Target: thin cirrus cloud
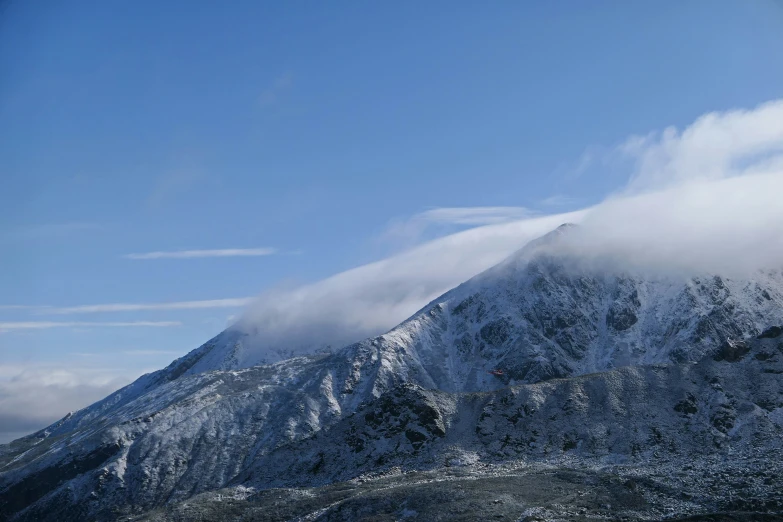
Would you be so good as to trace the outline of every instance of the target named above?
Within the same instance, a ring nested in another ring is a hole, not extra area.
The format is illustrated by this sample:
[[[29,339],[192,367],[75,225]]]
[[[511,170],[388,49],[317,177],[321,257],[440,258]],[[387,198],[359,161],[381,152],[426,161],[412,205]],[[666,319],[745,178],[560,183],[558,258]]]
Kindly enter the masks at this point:
[[[98,327],[172,327],[181,326],[183,323],[176,321],[142,321],[120,322],[86,322],[78,321],[74,322],[44,321],[22,321],[20,322],[0,322],[0,331],[17,330],[30,330],[59,328]]]
[[[241,308],[250,304],[255,300],[254,296],[233,298],[155,303],[110,303],[61,307],[46,305],[1,305],[0,309],[21,310],[29,310],[38,315],[62,315],[125,312],[175,310],[217,309],[224,308]],[[35,324],[53,326],[37,326],[37,328],[48,328],[58,326],[92,326],[92,323],[58,323],[36,322],[19,322],[17,323],[0,323],[8,325],[20,325],[29,324],[28,328],[36,328]],[[137,323],[98,323],[109,326],[130,326],[134,325],[143,326],[153,326],[153,324],[142,322]],[[16,329],[23,328],[25,326],[17,326]]]
[[[413,219],[434,223],[441,223],[463,225],[471,225],[475,226],[500,223],[529,217],[534,213],[527,208],[512,206],[495,206],[493,207],[445,207],[432,209],[416,215]]]
[[[141,260],[164,259],[184,259],[199,258],[222,257],[268,256],[278,253],[277,248],[266,247],[261,248],[239,249],[235,248],[229,249],[179,250],[181,251],[159,251],[143,253],[133,253],[122,256],[128,259]]]
[[[40,313],[61,315],[76,314],[144,311],[167,310],[182,310],[224,308],[244,307],[248,305],[255,299],[251,297],[242,297],[238,298],[231,298],[207,300],[158,303],[114,303],[90,305],[82,305],[66,307],[43,307]]]
[[[95,223],[85,222],[64,222],[62,223],[43,223],[20,226],[16,227],[0,226],[0,238],[4,239],[19,240],[38,240],[63,239],[84,233],[98,231],[106,226]]]
[[[540,205],[548,207],[563,207],[572,206],[578,203],[578,199],[562,194],[556,194],[540,201]]]
[[[394,220],[383,234],[381,239],[396,241],[401,239],[410,242],[414,242],[418,240],[429,230],[435,229],[446,230],[458,227],[472,227],[506,223],[535,216],[535,212],[524,207],[512,206],[484,206],[482,207],[443,207],[433,208],[416,214],[409,218]]]
[[[183,351],[171,350],[125,350],[121,352],[123,355],[138,356],[156,356],[179,355],[183,355]]]

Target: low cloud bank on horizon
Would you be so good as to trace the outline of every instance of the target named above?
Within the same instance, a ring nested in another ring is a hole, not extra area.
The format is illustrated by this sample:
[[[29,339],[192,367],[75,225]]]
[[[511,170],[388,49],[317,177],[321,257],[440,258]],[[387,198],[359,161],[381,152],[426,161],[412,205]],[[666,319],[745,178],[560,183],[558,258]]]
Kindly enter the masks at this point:
[[[103,398],[131,381],[133,376],[124,375],[122,370],[116,369],[80,367],[71,367],[0,365],[0,444],[6,443],[42,428],[62,417],[70,411],[74,411]]]

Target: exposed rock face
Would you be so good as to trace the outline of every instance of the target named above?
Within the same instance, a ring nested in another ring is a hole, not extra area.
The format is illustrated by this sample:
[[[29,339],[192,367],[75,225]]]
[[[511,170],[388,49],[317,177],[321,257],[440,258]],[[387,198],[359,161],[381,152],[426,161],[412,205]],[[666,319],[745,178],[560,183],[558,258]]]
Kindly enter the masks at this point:
[[[750,348],[746,342],[727,339],[720,347],[715,357],[716,361],[736,362],[742,359],[750,350]]]
[[[765,461],[753,455],[778,452],[783,441],[783,330],[769,325],[783,324],[783,276],[779,270],[755,274],[754,279],[650,277],[629,273],[610,273],[554,256],[551,247],[565,234],[561,230],[442,296],[389,333],[345,347],[334,353],[295,358],[275,364],[235,369],[225,350],[241,341],[241,333],[226,332],[185,357],[40,432],[0,448],[0,520],[107,520],[169,505],[155,516],[175,516],[180,501],[213,503],[210,491],[221,490],[238,510],[271,510],[263,491],[273,487],[322,488],[306,494],[325,499],[319,507],[290,498],[291,519],[324,509],[322,520],[339,519],[339,508],[356,518],[368,507],[357,499],[332,507],[333,484],[384,470],[418,470],[433,480],[458,468],[475,479],[489,480],[488,464],[524,482],[523,466],[567,466],[595,478],[595,466],[622,467],[611,472],[607,484],[637,472],[642,493],[625,495],[613,485],[599,493],[613,499],[625,498],[639,516],[659,519],[667,502],[681,513],[728,509],[720,500],[726,489],[698,490],[699,497],[686,502],[643,482],[646,476],[668,483],[667,470],[701,459],[709,469],[721,474],[731,459],[752,462],[763,480],[752,482],[753,496],[774,503],[782,484],[766,475]],[[409,482],[401,478],[394,486],[405,490]],[[528,503],[517,498],[507,506]],[[402,510],[388,515],[404,519]],[[659,494],[659,502],[643,500]]]
[[[683,457],[764,448],[772,450],[783,446],[783,427],[777,419],[783,405],[783,344],[760,339],[748,343],[748,356],[736,364],[707,357],[696,364],[621,368],[597,374],[512,387],[489,393],[456,394],[423,389],[410,383],[398,386],[312,438],[264,455],[235,481],[260,488],[322,485],[372,471],[383,465],[397,465],[413,469],[436,468],[471,454],[493,461],[517,460],[539,462],[571,456],[615,463],[650,462],[656,453]],[[284,476],[278,469],[296,470]]]

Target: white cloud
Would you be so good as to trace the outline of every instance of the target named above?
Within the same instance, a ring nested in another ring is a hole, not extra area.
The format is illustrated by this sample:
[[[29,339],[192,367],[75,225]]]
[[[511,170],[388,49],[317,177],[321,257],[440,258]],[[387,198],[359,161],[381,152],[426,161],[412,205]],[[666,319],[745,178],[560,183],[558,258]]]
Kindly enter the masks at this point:
[[[783,151],[783,100],[777,100],[759,106],[751,110],[737,110],[710,113],[702,116],[681,132],[673,127],[644,136],[632,136],[618,150],[634,160],[635,168],[626,192],[635,193],[665,189],[687,182],[716,180],[745,175],[765,161],[780,156]]]
[[[77,410],[99,400],[128,383],[138,375],[125,375],[120,371],[104,368],[0,365],[0,444],[7,442],[45,427],[63,416],[69,411]]]
[[[168,251],[160,251],[144,253],[135,253],[124,255],[125,258],[138,260],[161,259],[165,258],[176,259],[201,258],[210,257],[228,257],[251,256],[268,256],[278,253],[277,249],[268,247],[262,248],[240,249],[222,249],[200,250]]]
[[[116,303],[72,306],[68,307],[48,307],[42,308],[41,313],[62,315],[71,314],[147,311],[225,308],[243,307],[249,305],[255,298],[249,297],[234,298],[160,303]]]
[[[468,227],[504,223],[534,216],[535,212],[523,207],[496,206],[494,207],[444,207],[436,208],[425,211],[403,220],[396,220],[391,223],[382,237],[383,240],[395,240],[402,239],[411,242],[417,241],[428,229],[437,228],[439,232],[454,232],[454,227]]]
[[[206,300],[154,303],[113,303],[59,307],[48,305],[1,305],[0,309],[17,310],[29,310],[34,312],[38,315],[58,315],[146,311],[208,309],[221,308],[239,308],[247,306],[254,301],[255,297],[240,297],[238,298],[229,298]],[[57,323],[66,326],[77,326],[91,323]],[[43,322],[39,324],[48,324]]]
[[[182,351],[170,350],[125,350],[121,352],[123,355],[140,356],[153,356],[174,355],[179,356],[186,355]]]
[[[23,322],[0,322],[0,331],[17,330],[46,329],[68,327],[72,328],[89,327],[170,327],[181,326],[182,323],[174,321],[143,321],[121,322],[63,322],[41,321],[27,321]]]
[[[344,272],[317,283],[293,289],[268,292],[249,308],[237,327],[247,331],[257,331],[259,350],[272,347],[301,348],[330,343],[340,345],[391,328],[435,297],[499,261],[529,241],[568,221],[582,223],[574,254],[631,263],[640,268],[716,271],[746,270],[762,266],[783,267],[783,156],[783,102],[778,101],[747,111],[716,112],[701,118],[681,132],[671,129],[642,138],[631,138],[619,147],[606,153],[612,161],[620,154],[633,159],[626,187],[599,205],[576,212],[501,222],[512,218],[500,211],[465,209],[433,209],[401,224],[402,232],[433,223],[446,222],[473,225],[502,221],[436,239],[393,257]],[[592,154],[589,161],[608,161]],[[524,217],[524,209],[514,210]]]
[[[572,206],[578,202],[578,199],[565,195],[561,194],[557,194],[541,200],[540,205],[548,207],[559,207]]]
[[[512,207],[502,206],[500,207],[445,207],[432,209],[419,214],[412,218],[434,223],[441,223],[476,226],[481,225],[493,224],[517,220],[531,216],[534,213],[523,207]]]
[[[529,241],[564,223],[582,219],[583,211],[475,228],[440,238],[389,258],[352,269],[313,284],[293,289],[266,292],[250,306],[239,323],[240,329],[256,333],[256,342],[264,348],[281,347],[306,350],[324,344],[339,345],[381,332],[393,326],[437,296],[481,271],[497,263]]]
[[[631,137],[612,154],[623,154],[632,160],[633,166],[628,185],[591,211],[583,223],[584,232],[573,246],[579,256],[593,256],[602,262],[612,259],[646,269],[728,273],[745,272],[762,267],[783,268],[783,206],[780,196],[783,191],[783,99],[761,105],[754,109],[711,113],[701,117],[681,132],[672,127],[660,133],[652,133],[644,137]]]
[[[598,206],[585,217],[581,231],[570,245],[572,253],[583,258],[592,257],[599,263],[613,262],[649,271],[683,271],[689,273],[705,272],[741,276],[760,268],[783,268],[783,205],[779,199],[783,189],[783,168],[773,171],[713,181],[690,181],[665,190],[628,197],[614,198]]]

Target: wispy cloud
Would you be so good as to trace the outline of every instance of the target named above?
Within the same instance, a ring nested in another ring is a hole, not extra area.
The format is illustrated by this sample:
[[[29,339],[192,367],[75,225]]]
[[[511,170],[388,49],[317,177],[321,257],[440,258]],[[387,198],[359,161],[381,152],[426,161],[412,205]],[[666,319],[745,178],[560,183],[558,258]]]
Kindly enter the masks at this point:
[[[132,356],[157,356],[184,355],[185,351],[171,350],[143,349],[135,349],[133,350],[124,350],[117,352],[71,352],[70,355],[82,357],[89,357],[93,359],[103,359],[109,356],[117,354]]]
[[[184,355],[183,351],[169,350],[125,350],[121,352],[123,355],[138,356],[147,356],[170,355]]]
[[[99,224],[88,222],[65,222],[61,223],[51,223],[33,224],[14,226],[6,226],[0,227],[0,236],[11,239],[26,240],[57,239],[70,237],[76,234],[99,230],[105,227]]]
[[[181,326],[182,323],[174,321],[143,321],[121,322],[68,322],[46,321],[24,321],[22,322],[0,322],[0,331],[60,328],[67,327],[73,328],[88,327],[170,327]]]
[[[261,107],[265,107],[275,104],[284,93],[289,90],[293,83],[293,77],[292,73],[287,71],[275,79],[271,85],[262,91],[258,98],[258,102]]]
[[[316,283],[296,288],[265,292],[246,310],[236,327],[253,335],[246,340],[248,346],[257,346],[263,358],[275,358],[274,348],[283,348],[289,353],[303,353],[321,345],[338,346],[383,332],[401,321],[442,293],[500,261],[530,241],[566,222],[573,222],[583,219],[584,211],[476,227],[430,241],[388,258],[343,272]]]
[[[219,257],[263,256],[268,256],[278,253],[277,248],[266,247],[261,248],[237,249],[184,250],[180,251],[159,251],[144,253],[134,253],[123,256],[128,259],[140,260],[161,259],[185,259],[196,258]]]
[[[531,217],[536,213],[524,207],[508,206],[494,206],[492,207],[442,207],[430,209],[403,220],[396,220],[391,223],[381,238],[385,240],[402,240],[410,242],[417,241],[429,230],[434,228],[441,232],[454,232],[455,228],[473,227],[494,224],[504,223]]]
[[[626,186],[602,203],[580,211],[525,219],[523,209],[509,213],[467,210],[435,209],[411,218],[414,223],[450,222],[472,224],[499,219],[501,223],[488,224],[432,240],[395,256],[349,270],[316,283],[289,290],[265,293],[250,307],[236,327],[255,334],[258,350],[273,358],[274,347],[305,351],[321,344],[341,344],[377,334],[394,326],[437,296],[496,263],[528,242],[565,222],[581,222],[584,239],[576,244],[580,256],[611,256],[643,269],[685,270],[691,273],[714,273],[765,266],[779,269],[783,261],[783,206],[779,201],[783,183],[783,99],[746,111],[707,114],[681,132],[673,129],[641,138],[632,138],[606,154],[629,156]]]
[[[72,306],[68,307],[49,307],[42,309],[40,313],[51,314],[82,314],[95,313],[118,312],[148,311],[155,310],[177,310],[223,308],[241,307],[249,305],[255,299],[251,297],[243,297],[239,298],[233,298],[206,300],[158,303],[116,303]]]
[[[562,161],[554,170],[552,177],[561,182],[571,183],[577,180],[583,176],[594,167],[604,163],[607,158],[608,149],[593,145],[585,149],[579,158],[574,161]]]
[[[523,207],[496,206],[494,207],[449,207],[437,208],[429,210],[415,216],[413,218],[435,223],[443,223],[474,226],[493,224],[511,221],[529,217],[535,212]]]
[[[540,201],[540,205],[547,207],[563,207],[575,205],[578,201],[578,199],[565,195],[561,194],[556,194]]]
[[[251,304],[255,297],[240,297],[236,298],[154,303],[111,303],[60,307],[48,305],[1,305],[0,309],[13,310],[28,310],[33,312],[37,315],[57,315],[80,314],[143,311],[178,310],[210,309],[227,308],[240,308]],[[66,326],[82,326],[89,325],[88,323],[57,323]],[[0,323],[1,324],[26,324],[24,323]],[[48,324],[43,321],[38,324]]]

